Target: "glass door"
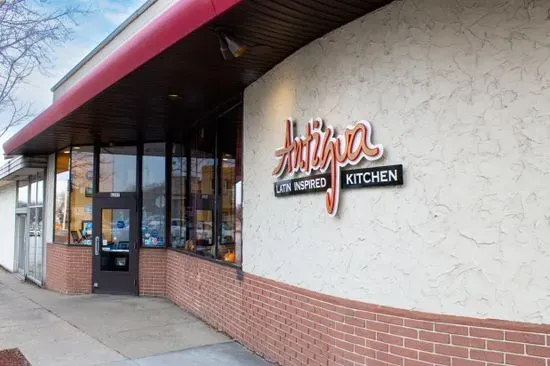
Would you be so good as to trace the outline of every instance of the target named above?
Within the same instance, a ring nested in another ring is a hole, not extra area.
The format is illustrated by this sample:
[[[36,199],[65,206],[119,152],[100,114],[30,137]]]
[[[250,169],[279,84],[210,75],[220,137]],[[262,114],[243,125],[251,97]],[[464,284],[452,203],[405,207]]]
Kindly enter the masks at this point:
[[[127,294],[137,294],[137,241],[138,237],[136,199],[132,196],[117,197],[98,197],[94,198],[93,217],[93,290],[98,293]]]

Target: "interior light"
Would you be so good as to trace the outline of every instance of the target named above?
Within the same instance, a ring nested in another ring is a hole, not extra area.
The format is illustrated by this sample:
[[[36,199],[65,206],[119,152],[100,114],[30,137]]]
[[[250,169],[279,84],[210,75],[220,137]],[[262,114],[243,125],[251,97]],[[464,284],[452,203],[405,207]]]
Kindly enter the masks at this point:
[[[64,154],[69,154],[70,152],[70,150],[66,150],[65,149]]]
[[[168,94],[168,98],[171,100],[176,100],[180,98],[180,95],[175,93],[173,94]]]
[[[73,149],[75,150],[79,150],[82,149],[78,146],[74,146]]]

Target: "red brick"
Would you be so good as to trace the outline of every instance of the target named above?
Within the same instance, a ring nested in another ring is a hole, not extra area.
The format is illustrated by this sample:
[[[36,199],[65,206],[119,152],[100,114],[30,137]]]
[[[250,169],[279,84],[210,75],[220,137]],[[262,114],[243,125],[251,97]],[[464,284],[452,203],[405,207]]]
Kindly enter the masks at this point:
[[[505,340],[510,341],[524,343],[541,345],[545,345],[545,335],[543,334],[532,333],[524,332],[506,331],[505,336]]]
[[[366,347],[372,348],[373,349],[382,351],[387,352],[389,351],[389,345],[385,343],[376,341],[374,340],[366,339]]]
[[[527,345],[526,348],[526,352],[528,355],[544,357],[550,358],[550,347],[537,346]]]
[[[355,330],[355,334],[358,336],[365,338],[372,339],[376,339],[376,332],[372,330],[361,328],[356,327]]]
[[[526,356],[517,355],[511,354],[506,354],[505,357],[505,363],[509,365],[522,366],[546,366],[546,362],[545,360],[541,358],[537,358]]]
[[[377,333],[377,340],[384,343],[396,345],[403,346],[404,342],[403,338],[401,337],[396,336],[384,333]]]
[[[488,340],[487,343],[487,349],[492,350],[500,351],[508,353],[516,353],[523,354],[525,349],[525,348],[524,344],[515,343],[509,342],[498,341]]]
[[[417,359],[418,357],[418,351],[410,349],[392,345],[390,347],[390,353],[400,356],[406,357],[408,358]]]
[[[344,338],[345,340],[345,341],[358,345],[364,346],[365,344],[365,338],[359,337],[354,335],[346,334]]]
[[[486,341],[485,339],[477,338],[466,337],[457,335],[452,335],[451,338],[451,343],[454,345],[467,347],[478,348],[486,348]]]
[[[352,352],[353,352],[354,348],[354,345],[352,344],[351,343],[336,339],[335,342],[335,346],[342,349]]]
[[[397,325],[403,325],[403,323],[404,319],[399,317],[392,316],[381,314],[377,314],[376,319],[376,320],[380,322],[392,324]]]
[[[366,365],[371,366],[388,366],[388,363],[384,362],[385,361],[380,361],[372,358],[366,357]]]
[[[468,358],[468,349],[466,348],[450,345],[435,344],[435,353],[440,354],[451,356],[466,358]]]
[[[368,320],[376,320],[376,314],[371,312],[357,310],[356,312],[355,310],[355,316],[358,318]]]
[[[485,362],[476,361],[457,358],[453,358],[452,361],[452,366],[485,366]]]
[[[433,343],[410,339],[405,338],[404,343],[405,347],[423,351],[428,352],[433,352],[434,348],[434,344]]]
[[[429,353],[419,352],[419,358],[420,360],[430,362],[436,365],[440,365],[449,366],[451,365],[451,358],[448,356],[438,355]]]
[[[348,324],[344,324],[342,323],[336,322],[335,327],[336,330],[346,333],[353,334],[355,333],[355,331],[354,327]]]
[[[504,360],[513,365],[548,366],[544,354],[535,352],[546,352],[546,339],[544,334],[514,331],[506,327],[507,323],[490,320],[480,320],[478,327],[473,319],[464,319],[468,327],[455,322],[452,317],[425,314],[420,316],[427,319],[432,318],[440,321],[417,320],[418,313],[398,309],[394,312],[403,316],[376,313],[376,307],[344,299],[339,299],[265,279],[250,274],[238,275],[237,270],[172,251],[167,250],[164,260],[166,264],[165,286],[166,296],[180,306],[204,320],[214,327],[225,332],[256,352],[283,365],[351,365],[385,366],[394,362],[398,365],[415,366],[442,365],[446,366],[481,365],[493,366],[501,363],[504,353],[484,349],[490,338],[492,347],[514,346],[509,350],[519,351],[516,345],[543,346],[539,348],[528,348],[533,355],[507,353]],[[162,264],[162,258],[154,258],[152,253],[147,261],[140,266],[151,275],[152,283],[141,282],[140,290],[157,291],[162,288],[162,271],[154,267]],[[87,273],[91,276],[91,265]]]
[[[430,366],[433,364],[425,362],[417,360],[407,359],[405,359],[404,362],[404,366]]]
[[[477,337],[487,338],[491,339],[502,340],[504,339],[504,331],[495,329],[484,328],[470,327],[470,336]]]
[[[368,348],[356,345],[355,348],[355,353],[365,356],[373,358],[377,357],[376,356],[376,351],[370,348]]]
[[[387,362],[393,365],[403,365],[404,361],[402,357],[397,356],[383,352],[378,351],[377,354],[377,359],[383,361]]]
[[[482,350],[472,349],[470,351],[470,358],[472,359],[489,362],[503,363],[504,361],[504,354],[500,352],[494,352]]]
[[[415,329],[408,328],[395,325],[390,325],[390,329],[389,330],[390,334],[393,334],[405,337],[414,338],[418,338],[418,331]]]
[[[446,344],[450,344],[450,335],[448,334],[440,333],[425,331],[420,331],[419,334],[419,339],[429,341]]]
[[[435,326],[435,331],[438,332],[448,333],[452,334],[461,335],[467,336],[469,333],[468,327],[442,323],[436,323]]]
[[[344,351],[343,358],[357,363],[364,364],[365,362],[365,356],[353,353],[354,352],[350,352]],[[309,361],[308,364],[310,364]]]
[[[433,331],[434,327],[434,323],[432,322],[422,321],[410,319],[404,319],[404,325],[408,327]]]
[[[385,323],[381,323],[372,321],[366,321],[366,328],[377,331],[382,332],[389,332],[389,325]]]
[[[359,327],[365,327],[365,320],[363,319],[358,318],[350,316],[346,316],[345,319],[345,323]]]

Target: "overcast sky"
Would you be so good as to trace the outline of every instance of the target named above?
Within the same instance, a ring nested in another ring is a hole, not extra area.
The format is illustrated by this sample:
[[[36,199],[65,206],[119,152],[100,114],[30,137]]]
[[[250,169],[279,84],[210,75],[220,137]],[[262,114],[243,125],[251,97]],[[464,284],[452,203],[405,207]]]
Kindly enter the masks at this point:
[[[52,101],[51,87],[58,81],[104,39],[146,0],[49,0],[49,6],[61,6],[78,2],[91,9],[91,13],[84,18],[77,19],[79,24],[74,29],[74,40],[55,48],[52,55],[53,65],[46,75],[36,72],[30,76],[25,84],[18,89],[17,96],[22,102],[31,102],[36,115],[49,106]],[[0,140],[0,145],[21,128],[22,124],[12,130]]]

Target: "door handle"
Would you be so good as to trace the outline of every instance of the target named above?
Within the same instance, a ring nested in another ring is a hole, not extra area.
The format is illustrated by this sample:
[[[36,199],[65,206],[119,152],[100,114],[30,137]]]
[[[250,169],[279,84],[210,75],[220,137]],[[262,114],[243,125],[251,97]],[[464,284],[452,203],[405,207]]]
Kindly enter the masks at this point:
[[[96,256],[99,255],[99,236],[96,236],[95,239],[95,254]]]

